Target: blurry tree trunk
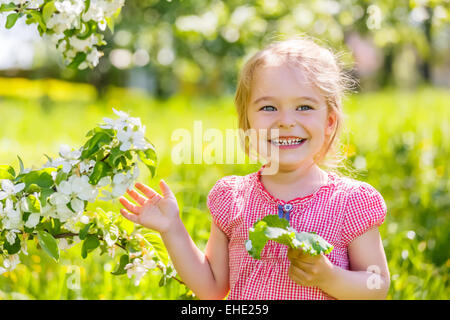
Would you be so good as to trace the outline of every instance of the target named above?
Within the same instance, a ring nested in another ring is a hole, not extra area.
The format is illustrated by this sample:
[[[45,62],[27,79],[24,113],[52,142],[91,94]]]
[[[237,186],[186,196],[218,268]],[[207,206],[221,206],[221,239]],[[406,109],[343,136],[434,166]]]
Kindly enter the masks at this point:
[[[423,24],[424,31],[429,49],[430,50],[428,55],[423,61],[420,67],[420,71],[424,80],[428,83],[432,82],[431,81],[431,71],[430,60],[431,62],[433,58],[433,54],[432,35],[432,25],[433,11],[429,6],[425,6],[428,14],[428,19],[425,20]]]
[[[380,83],[381,87],[386,87],[392,84],[393,83],[392,79],[393,73],[394,51],[394,46],[390,46],[385,48],[385,54],[384,58],[383,67],[380,79]]]

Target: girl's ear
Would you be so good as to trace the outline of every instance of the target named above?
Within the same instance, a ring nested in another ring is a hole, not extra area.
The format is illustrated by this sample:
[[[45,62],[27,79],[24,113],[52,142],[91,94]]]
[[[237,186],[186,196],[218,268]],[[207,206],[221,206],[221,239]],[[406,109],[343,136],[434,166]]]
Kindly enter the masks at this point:
[[[335,112],[333,111],[329,112],[328,112],[325,131],[326,135],[331,135],[335,129],[335,128],[337,124],[337,116]]]

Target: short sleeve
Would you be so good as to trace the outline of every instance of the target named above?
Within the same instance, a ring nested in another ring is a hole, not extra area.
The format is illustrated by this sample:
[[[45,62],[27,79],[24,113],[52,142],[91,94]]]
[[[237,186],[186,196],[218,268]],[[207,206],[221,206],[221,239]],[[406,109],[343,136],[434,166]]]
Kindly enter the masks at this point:
[[[232,201],[232,188],[229,182],[226,177],[224,177],[216,182],[216,183],[210,191],[207,197],[207,205],[210,212],[213,220],[216,225],[230,238],[231,233],[229,228],[230,222],[231,209]]]
[[[360,236],[373,227],[380,226],[384,221],[386,216],[387,208],[384,200],[380,193],[372,186],[367,183],[363,182],[349,194],[348,204],[343,229],[343,240],[346,245],[350,244],[354,239]]]

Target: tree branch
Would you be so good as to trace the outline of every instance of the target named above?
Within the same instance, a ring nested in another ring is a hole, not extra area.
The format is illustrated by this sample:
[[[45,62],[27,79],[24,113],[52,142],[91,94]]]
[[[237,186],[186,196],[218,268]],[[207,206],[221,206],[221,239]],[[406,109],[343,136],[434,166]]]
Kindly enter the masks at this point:
[[[67,233],[63,233],[52,236],[57,239],[61,238],[65,238],[77,236],[80,234],[76,233],[69,232]],[[179,279],[175,276],[170,277],[183,285],[186,285],[183,281]],[[119,247],[128,252],[126,248],[123,245],[119,244],[116,243],[115,245]],[[157,266],[159,270],[164,271],[162,267],[158,265]],[[101,237],[99,237],[99,240],[103,241],[104,239]]]

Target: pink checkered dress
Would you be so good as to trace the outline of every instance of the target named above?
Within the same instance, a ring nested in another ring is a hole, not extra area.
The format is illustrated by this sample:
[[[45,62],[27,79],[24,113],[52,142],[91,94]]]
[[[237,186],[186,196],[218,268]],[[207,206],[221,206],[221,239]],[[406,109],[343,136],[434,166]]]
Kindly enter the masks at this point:
[[[218,180],[208,195],[207,204],[213,220],[228,237],[230,280],[230,291],[226,299],[257,299],[261,300],[282,299],[334,299],[317,287],[305,287],[297,284],[288,277],[290,262],[287,257],[287,247],[270,240],[262,251],[260,260],[253,259],[246,251],[244,243],[248,238],[248,230],[257,221],[270,214],[277,214],[277,205],[287,203],[273,197],[264,187],[260,179],[262,167],[259,171],[245,176],[227,176]],[[327,183],[311,195],[287,201],[294,206],[290,216],[291,226],[298,231],[316,232],[335,247],[327,256],[332,263],[344,269],[349,269],[349,262],[347,248],[351,241],[372,227],[382,225],[386,215],[386,205],[380,193],[369,184],[329,172]]]

